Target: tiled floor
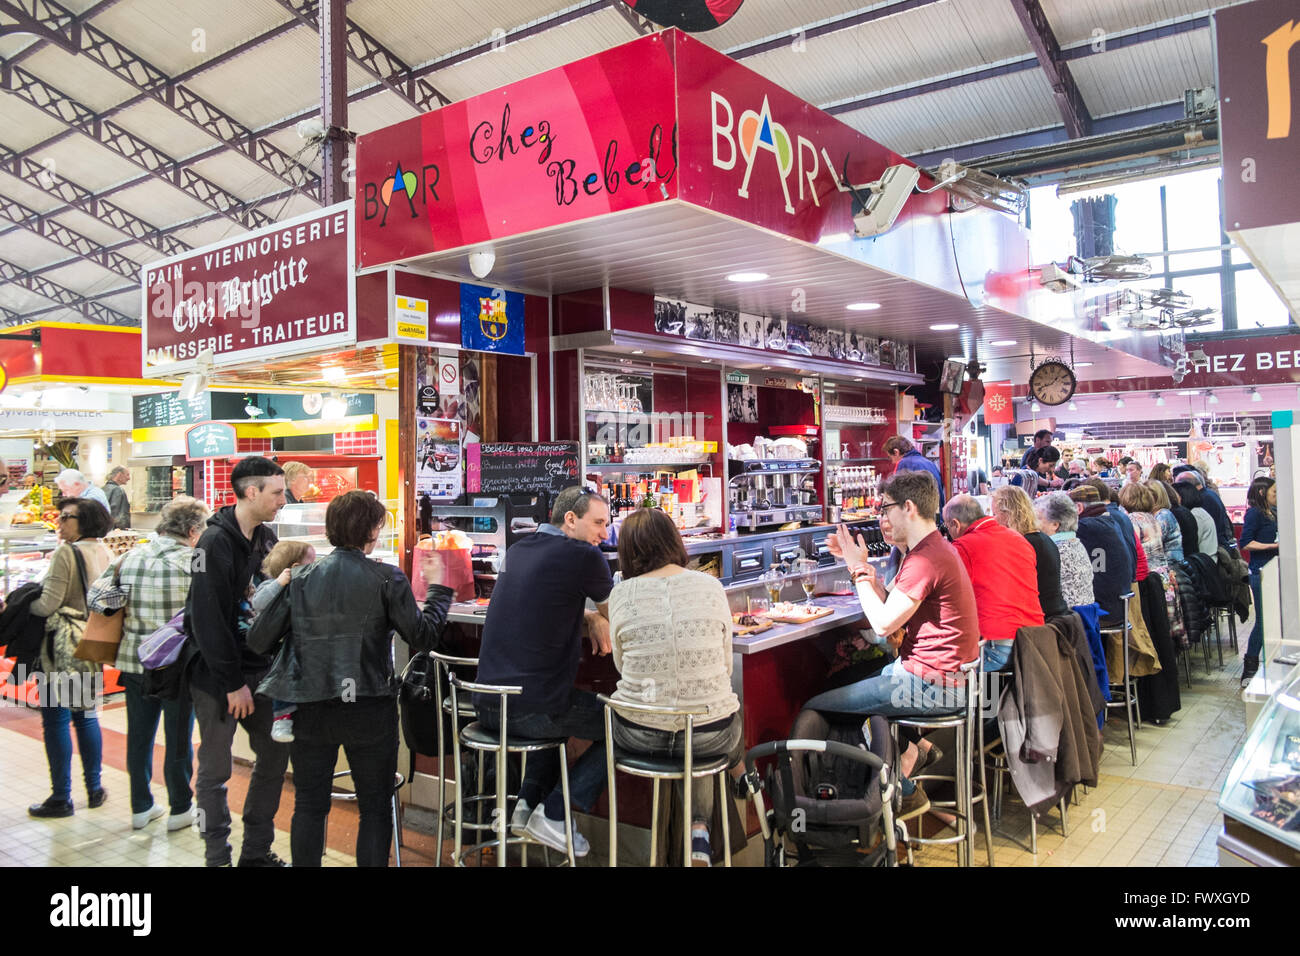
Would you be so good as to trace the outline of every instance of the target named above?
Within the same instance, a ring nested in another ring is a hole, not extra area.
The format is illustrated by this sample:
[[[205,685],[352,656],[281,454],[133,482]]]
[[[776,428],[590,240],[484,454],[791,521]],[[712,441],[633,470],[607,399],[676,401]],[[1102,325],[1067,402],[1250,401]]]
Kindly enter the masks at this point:
[[[1216,801],[1227,771],[1244,738],[1244,710],[1239,691],[1240,659],[1225,651],[1225,667],[1206,670],[1195,656],[1191,689],[1181,684],[1182,708],[1165,728],[1146,724],[1137,732],[1138,765],[1131,765],[1126,730],[1118,712],[1107,724],[1099,785],[1086,794],[1079,787],[1077,804],[1069,808],[1068,836],[1061,837],[1059,815],[1055,810],[1039,822],[1037,856],[1030,853],[1029,815],[1010,789],[1004,799],[1003,818],[995,827],[994,847],[998,866],[1214,866],[1217,860],[1215,839],[1222,825]],[[74,755],[74,817],[55,821],[28,818],[25,807],[46,797],[48,774],[37,713],[0,707],[0,866],[201,866],[204,848],[196,830],[167,833],[162,819],[137,832],[130,830],[127,777],[123,769],[125,713],[119,704],[102,715],[105,746],[103,781],[111,796],[104,808],[88,810]],[[356,821],[354,804],[339,804],[332,809],[325,865],[351,866]],[[431,866],[437,851],[434,839],[422,832],[418,820],[428,816],[413,812],[407,822],[403,865]],[[287,783],[277,819],[276,853],[289,859],[288,831],[293,805],[292,783]],[[242,828],[237,811],[247,784],[248,769],[237,765],[230,785],[233,822],[231,844],[238,848]],[[956,852],[944,847],[927,847],[914,858],[918,866],[952,866]],[[976,865],[986,864],[982,836],[977,835]],[[160,775],[155,772],[155,794],[162,796]],[[161,770],[161,746],[155,764]]]

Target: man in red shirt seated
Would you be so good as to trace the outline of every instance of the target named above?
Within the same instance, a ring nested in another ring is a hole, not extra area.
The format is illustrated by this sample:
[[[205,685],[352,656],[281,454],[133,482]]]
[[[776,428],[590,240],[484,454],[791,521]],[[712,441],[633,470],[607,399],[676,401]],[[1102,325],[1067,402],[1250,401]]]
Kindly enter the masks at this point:
[[[969,495],[957,495],[944,507],[943,518],[970,579],[974,592],[981,636],[988,644],[985,649],[985,671],[1002,670],[1010,659],[1013,640],[1020,627],[1044,625],[1037,583],[1037,558],[1033,547],[1024,536],[985,515],[979,502]]]
[[[826,712],[892,716],[951,714],[965,707],[965,689],[960,666],[977,658],[979,633],[975,599],[967,572],[956,552],[937,530],[938,486],[926,472],[902,472],[889,479],[881,488],[881,529],[887,539],[905,543],[907,549],[889,592],[879,582],[861,535],[855,540],[844,524],[827,541],[832,554],[845,560],[869,623],[878,635],[891,635],[905,627],[898,658],[874,677],[815,696],[804,707]],[[901,759],[904,819],[924,812],[930,805],[923,790],[907,778],[916,770],[921,751],[910,744]],[[935,749],[926,745],[927,755]]]

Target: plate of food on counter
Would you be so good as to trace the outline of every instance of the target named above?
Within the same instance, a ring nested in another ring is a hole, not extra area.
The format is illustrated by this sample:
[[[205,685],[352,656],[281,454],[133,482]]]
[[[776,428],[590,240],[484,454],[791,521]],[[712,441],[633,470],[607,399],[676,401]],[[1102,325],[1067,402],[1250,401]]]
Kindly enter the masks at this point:
[[[738,635],[748,635],[760,633],[769,629],[773,626],[772,621],[768,620],[761,614],[739,613],[741,614],[733,614],[733,634]]]
[[[803,603],[777,602],[761,615],[771,621],[783,623],[802,624],[834,613],[834,608],[814,605]]]

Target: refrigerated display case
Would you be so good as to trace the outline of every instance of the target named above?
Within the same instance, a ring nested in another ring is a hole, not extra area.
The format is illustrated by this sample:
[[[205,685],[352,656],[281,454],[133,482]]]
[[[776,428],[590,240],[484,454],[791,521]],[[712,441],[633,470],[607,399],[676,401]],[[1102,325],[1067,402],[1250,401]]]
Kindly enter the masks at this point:
[[[326,535],[325,516],[328,505],[324,502],[303,502],[295,504],[286,504],[278,513],[275,519],[267,524],[281,540],[305,541],[313,546],[319,559],[333,550]],[[371,557],[389,564],[398,565],[396,524],[394,516],[397,505],[396,501],[386,501],[385,505],[387,512],[385,527],[380,536],[379,541]]]
[[[1218,838],[1221,865],[1300,866],[1300,665],[1296,666],[1273,694],[1253,726],[1225,782],[1218,804],[1224,815],[1224,830]]]

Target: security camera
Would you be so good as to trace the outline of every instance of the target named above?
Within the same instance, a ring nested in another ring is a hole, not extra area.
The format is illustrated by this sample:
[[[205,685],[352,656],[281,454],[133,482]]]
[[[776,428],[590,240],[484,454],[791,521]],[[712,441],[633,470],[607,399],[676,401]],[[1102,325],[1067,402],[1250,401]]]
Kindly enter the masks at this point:
[[[1049,262],[1041,268],[1040,284],[1055,293],[1067,293],[1080,288],[1080,281],[1053,262]]]
[[[495,252],[485,251],[470,253],[468,259],[471,272],[476,278],[484,278],[490,273],[495,263]]]
[[[920,171],[915,167],[904,164],[898,164],[887,168],[878,181],[860,186],[850,188],[854,198],[853,215],[855,234],[859,237],[868,237],[889,231],[919,181]]]
[[[325,134],[325,127],[321,119],[317,117],[305,119],[296,124],[296,131],[301,138],[310,142],[323,139]]]

